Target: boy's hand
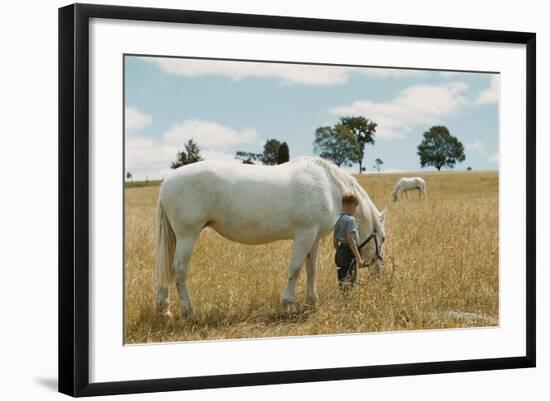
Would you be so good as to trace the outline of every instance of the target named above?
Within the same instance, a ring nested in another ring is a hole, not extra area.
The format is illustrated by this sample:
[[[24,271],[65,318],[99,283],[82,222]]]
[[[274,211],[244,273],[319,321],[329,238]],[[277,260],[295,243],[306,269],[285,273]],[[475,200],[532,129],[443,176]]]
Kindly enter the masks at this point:
[[[366,265],[364,260],[360,257],[359,257],[356,262],[357,263],[357,267],[360,268],[364,268],[365,266]]]

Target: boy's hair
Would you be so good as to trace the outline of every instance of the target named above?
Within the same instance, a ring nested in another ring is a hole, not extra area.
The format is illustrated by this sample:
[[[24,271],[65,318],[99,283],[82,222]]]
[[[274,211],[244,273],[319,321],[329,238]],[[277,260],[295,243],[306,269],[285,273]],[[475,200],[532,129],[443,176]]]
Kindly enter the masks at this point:
[[[342,202],[343,206],[345,204],[358,205],[359,203],[359,201],[357,197],[353,194],[348,192],[349,193],[344,193],[342,197]]]

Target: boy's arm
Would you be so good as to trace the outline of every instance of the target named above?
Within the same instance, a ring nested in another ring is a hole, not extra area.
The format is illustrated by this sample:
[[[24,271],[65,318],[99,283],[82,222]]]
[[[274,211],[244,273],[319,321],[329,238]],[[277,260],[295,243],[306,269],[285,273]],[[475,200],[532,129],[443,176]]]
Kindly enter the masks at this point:
[[[354,237],[353,232],[348,232],[347,235],[347,241],[355,257],[358,262],[362,262],[362,259],[360,254],[356,243]]]

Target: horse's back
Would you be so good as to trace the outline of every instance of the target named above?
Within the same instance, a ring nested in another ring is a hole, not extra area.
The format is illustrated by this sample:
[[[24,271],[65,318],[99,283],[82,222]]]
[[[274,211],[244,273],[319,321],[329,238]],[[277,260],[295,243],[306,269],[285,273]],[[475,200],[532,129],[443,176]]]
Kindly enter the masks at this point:
[[[401,183],[407,184],[414,183],[424,183],[424,180],[420,177],[402,177],[398,180],[398,184]]]
[[[332,204],[328,182],[320,169],[298,164],[287,163],[279,166],[263,166],[229,163],[208,162],[204,161],[179,168],[166,178],[160,189],[159,199],[171,220],[179,224],[210,226],[227,238],[246,243],[251,243],[274,239],[284,239],[292,237],[297,226],[305,226],[315,224],[324,219],[324,226],[330,223],[326,216]]]

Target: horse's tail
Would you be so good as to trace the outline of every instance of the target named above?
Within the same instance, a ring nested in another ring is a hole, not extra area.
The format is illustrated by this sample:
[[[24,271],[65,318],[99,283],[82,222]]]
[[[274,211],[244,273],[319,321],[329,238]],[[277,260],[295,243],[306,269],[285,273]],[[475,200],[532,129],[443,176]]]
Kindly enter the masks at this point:
[[[156,262],[156,280],[157,286],[166,288],[167,287],[174,282],[174,269],[173,264],[176,242],[176,237],[168,219],[161,201],[159,199],[157,210],[158,208],[157,223],[157,239]]]

